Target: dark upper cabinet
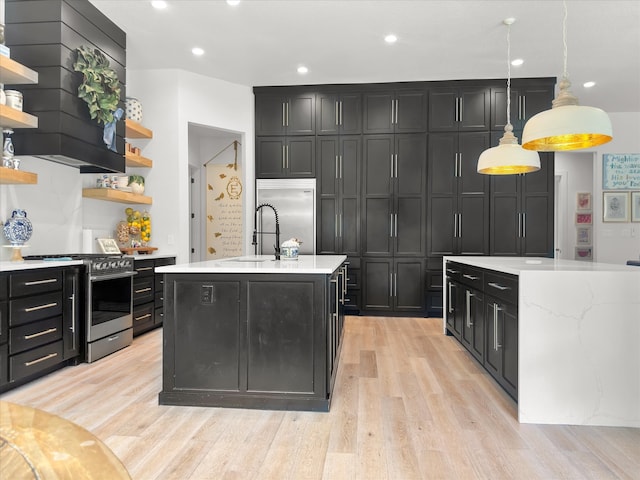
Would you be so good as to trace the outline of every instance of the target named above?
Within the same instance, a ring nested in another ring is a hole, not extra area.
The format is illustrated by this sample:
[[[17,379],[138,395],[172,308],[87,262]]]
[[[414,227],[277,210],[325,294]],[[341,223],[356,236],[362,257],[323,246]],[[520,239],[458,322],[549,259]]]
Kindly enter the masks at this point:
[[[316,101],[315,94],[311,93],[284,95],[278,94],[256,93],[255,98],[255,127],[257,136],[278,135],[315,135],[315,113]]]
[[[256,178],[262,178],[300,177],[298,178],[315,177],[315,136],[293,136],[291,137],[260,137],[256,139]]]
[[[428,111],[429,132],[462,131],[472,131],[489,130],[490,120],[490,87],[438,87],[429,90],[429,109]]]
[[[554,94],[554,88],[553,84],[549,83],[541,85],[529,86],[519,85],[514,79],[511,89],[510,118],[511,123],[515,131],[521,131],[528,120],[538,113],[551,108]],[[491,129],[503,131],[507,121],[507,105],[506,86],[503,88],[491,88]]]
[[[490,254],[502,256],[533,256],[552,257],[554,250],[554,153],[540,153],[541,169],[536,172],[525,174],[491,177]]]
[[[489,147],[489,134],[482,132],[466,132],[464,133],[438,133],[429,135],[428,172],[429,185],[428,214],[428,255],[433,256],[460,254],[485,255],[489,250],[489,176],[476,173],[478,156]]]
[[[318,135],[357,134],[362,133],[362,97],[361,93],[327,94],[322,93],[317,95],[316,108],[316,126]]]
[[[363,96],[363,133],[367,134],[390,133],[408,133],[425,132],[427,128],[427,95],[425,89],[399,89],[397,90],[365,92]]]
[[[317,248],[319,254],[344,254],[356,256],[360,255],[360,189],[361,167],[361,140],[359,136],[327,136],[317,138],[318,178],[318,235]]]

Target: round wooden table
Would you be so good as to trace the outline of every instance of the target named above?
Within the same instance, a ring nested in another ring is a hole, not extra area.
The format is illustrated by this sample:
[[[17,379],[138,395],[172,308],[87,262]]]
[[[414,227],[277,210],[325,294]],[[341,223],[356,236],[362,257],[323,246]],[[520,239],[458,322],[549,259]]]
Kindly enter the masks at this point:
[[[31,407],[0,401],[0,477],[8,479],[45,479],[49,480],[66,479],[81,480],[79,479],[131,480],[130,476],[121,462],[105,444],[87,430],[63,418]]]

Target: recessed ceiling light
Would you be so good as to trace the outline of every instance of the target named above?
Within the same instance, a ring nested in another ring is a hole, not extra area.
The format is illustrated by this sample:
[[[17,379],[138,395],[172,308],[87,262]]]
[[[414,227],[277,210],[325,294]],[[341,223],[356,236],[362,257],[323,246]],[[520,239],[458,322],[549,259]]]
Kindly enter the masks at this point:
[[[193,55],[200,56],[201,56],[205,53],[203,49],[199,47],[195,47],[191,49],[193,50],[192,51]]]
[[[589,82],[585,82],[583,85],[584,88],[590,88],[596,85],[596,82],[592,81],[587,81]]]
[[[156,9],[160,9],[159,10],[167,8],[167,2],[163,0],[153,0],[155,1],[151,1],[151,5]]]
[[[390,44],[396,43],[395,42],[397,41],[397,37],[393,34],[388,34],[390,35],[385,36],[384,41]]]
[[[239,5],[240,1],[241,0],[226,0],[226,3],[231,6],[235,6]]]
[[[523,59],[514,59],[511,63],[512,66],[519,66],[523,65],[524,61]]]
[[[305,66],[299,66],[297,70],[298,73],[300,74],[304,74],[308,73],[308,68]]]

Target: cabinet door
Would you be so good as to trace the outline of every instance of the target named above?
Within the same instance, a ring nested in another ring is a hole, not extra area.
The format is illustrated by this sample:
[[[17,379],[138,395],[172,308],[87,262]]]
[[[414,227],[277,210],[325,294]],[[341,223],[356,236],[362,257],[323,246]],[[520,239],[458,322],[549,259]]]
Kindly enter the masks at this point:
[[[484,366],[494,378],[498,379],[502,373],[502,348],[501,344],[502,334],[500,327],[500,306],[495,299],[489,297],[485,297],[485,349]]]
[[[317,131],[318,135],[325,135],[338,134],[340,130],[339,123],[339,96],[334,94],[319,94],[317,97],[316,109],[317,119]]]
[[[394,128],[396,133],[424,132],[427,128],[427,97],[424,91],[400,91],[396,92],[396,111],[394,112],[395,118]]]
[[[288,97],[285,113],[286,117],[286,131],[287,135],[315,135],[315,94],[301,94]]]
[[[329,136],[325,137],[319,137],[317,141],[317,163],[318,183],[317,187],[320,196],[337,196],[339,193],[339,157],[340,153],[339,144],[339,137],[335,136]]]
[[[459,136],[459,142],[458,149],[459,155],[458,178],[458,193],[489,193],[489,186],[490,176],[478,173],[477,170],[477,162],[482,152],[489,148],[490,137],[488,133],[461,133]]]
[[[318,238],[317,242],[318,254],[335,254],[340,253],[339,236],[340,221],[339,212],[339,201],[337,196],[321,196],[319,200],[319,213],[318,230],[317,234]]]
[[[506,87],[502,88],[491,88],[491,129],[499,131],[503,133],[507,122],[507,102]],[[517,90],[511,87],[510,118],[512,126],[516,123],[519,124],[519,120],[518,116],[519,112],[519,95]]]
[[[284,137],[263,137],[257,138],[256,153],[256,174],[257,178],[278,178],[284,176],[285,166],[285,147],[286,143]]]
[[[402,255],[423,256],[426,248],[426,225],[425,204],[423,196],[403,196],[396,199],[394,211],[393,225],[394,253],[397,255]]]
[[[490,122],[490,89],[485,87],[469,88],[460,89],[459,99],[459,131],[470,131],[489,130]]]
[[[361,171],[361,141],[359,137],[342,137],[340,141],[341,148],[340,169],[340,182],[341,204],[340,221],[341,253],[354,256],[360,256],[360,210],[361,206],[360,193]]]
[[[318,173],[319,177],[318,188],[318,203],[319,211],[318,218],[317,247],[320,254],[339,253],[340,248],[338,243],[339,235],[339,179],[339,137],[319,137],[318,142]]]
[[[464,288],[464,314],[461,341],[474,357],[482,363],[484,355],[484,302],[482,293],[474,289]]]
[[[432,196],[429,201],[428,251],[430,256],[438,256],[455,254],[457,249],[457,239],[454,235],[454,230],[456,219],[456,209],[457,205],[456,198],[452,196]]]
[[[8,369],[9,371],[8,350],[8,344],[0,344],[0,387],[6,385],[9,381],[9,374]]]
[[[62,325],[63,329],[63,359],[66,360],[79,355],[80,343],[80,338],[79,334],[80,330],[81,309],[81,294],[79,272],[79,268],[70,268],[65,270],[63,280],[63,300],[64,304]]]
[[[362,131],[362,95],[358,92],[353,94],[342,94],[340,101],[340,110],[339,114],[340,130],[340,134],[360,134]]]
[[[409,311],[422,312],[425,307],[425,270],[424,261],[420,259],[395,259],[393,291],[395,310],[402,311]]]
[[[461,195],[458,199],[458,224],[457,228],[458,240],[458,244],[455,253],[469,255],[484,255],[488,254],[489,248],[489,198],[488,194],[470,195]]]
[[[392,231],[394,219],[392,211],[392,201],[391,197],[386,197],[365,197],[363,200],[364,204],[363,223],[363,254],[368,255],[392,255],[393,243]]]
[[[502,317],[501,315],[503,337],[502,344],[503,354],[502,383],[508,393],[517,401],[518,383],[518,324],[517,309],[514,305],[508,304],[502,304]]]
[[[532,195],[528,195],[523,198],[523,205],[522,222],[523,226],[522,235],[522,247],[521,254],[527,256],[553,257],[553,213],[552,199],[545,195],[536,196]]]
[[[364,169],[364,180],[363,191],[364,195],[389,195],[393,193],[392,178],[393,173],[392,168],[393,163],[392,158],[395,148],[393,135],[372,135],[364,137],[363,153]]]
[[[363,286],[363,309],[367,310],[388,311],[392,310],[393,306],[392,300],[393,260],[386,258],[363,258],[363,269],[364,279]]]
[[[457,108],[457,89],[453,88],[437,88],[429,91],[428,120],[429,131],[433,132],[454,131],[458,131],[456,106]]]
[[[394,129],[393,120],[393,116],[394,112],[393,108],[393,104],[394,97],[392,92],[372,92],[370,93],[365,93],[363,97],[364,108],[363,115],[363,133],[367,134],[386,133],[393,133]]]
[[[500,256],[516,256],[520,254],[520,242],[521,220],[519,198],[517,194],[504,194],[496,193],[492,195],[491,203],[490,226],[490,254]],[[517,176],[513,175],[508,175],[515,181]]]
[[[285,118],[286,100],[280,95],[270,95],[258,94],[255,98],[255,112],[256,135],[283,135],[286,133]]]
[[[515,129],[522,130],[527,121],[535,115],[541,112],[552,108],[552,102],[554,95],[554,86],[530,86],[528,87],[520,87],[518,90],[518,109],[517,122],[513,124]]]
[[[304,137],[289,137],[286,147],[286,175],[292,177],[299,177],[303,178],[310,177],[315,177],[315,137]]]

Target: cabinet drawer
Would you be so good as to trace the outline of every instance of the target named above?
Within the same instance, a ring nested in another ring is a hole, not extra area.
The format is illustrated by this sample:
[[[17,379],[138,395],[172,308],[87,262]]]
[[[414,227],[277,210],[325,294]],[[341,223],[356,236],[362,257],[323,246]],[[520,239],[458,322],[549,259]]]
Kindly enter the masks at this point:
[[[491,272],[484,272],[484,293],[492,296],[511,304],[517,305],[518,301],[518,277],[516,276],[504,274],[499,274]]]
[[[0,301],[0,345],[7,343],[8,339],[8,302],[4,301]]]
[[[446,274],[449,279],[459,281],[463,267],[463,266],[454,262],[447,262],[446,267]]]
[[[62,292],[55,292],[47,294],[13,300],[9,302],[10,319],[8,324],[12,327],[46,318],[62,315]]]
[[[8,345],[0,345],[0,387],[8,383],[8,377],[9,379],[8,372]]]
[[[134,306],[153,301],[154,299],[154,279],[152,275],[147,277],[139,278],[135,278],[133,285],[133,302]]]
[[[137,273],[136,278],[144,277],[153,275],[154,269],[154,262],[153,258],[148,260],[135,260],[134,264],[134,268]]]
[[[11,328],[9,346],[10,354],[14,354],[35,348],[60,339],[62,338],[62,317],[53,317],[42,320],[17,327]]]
[[[31,295],[58,290],[62,289],[62,270],[51,268],[49,269],[38,270],[22,273],[15,273],[10,275],[9,284],[9,293],[10,297],[14,297]]]
[[[483,274],[482,270],[471,267],[462,264],[460,271],[459,278],[460,283],[473,288],[477,290],[482,290],[484,285],[483,280]]]
[[[8,298],[8,276],[3,274],[0,274],[0,301],[5,300]]]
[[[134,334],[139,331],[143,330],[150,326],[154,325],[154,305],[155,304],[151,303],[134,309],[133,314],[133,328]]]
[[[443,278],[441,269],[436,271],[427,271],[426,277],[427,279],[427,283],[426,285],[428,289],[434,289],[441,290],[443,287]]]
[[[40,371],[55,365],[62,361],[63,349],[63,342],[60,340],[54,343],[48,344],[26,352],[11,356],[9,360],[9,365],[10,381],[13,382],[34,374]]]

